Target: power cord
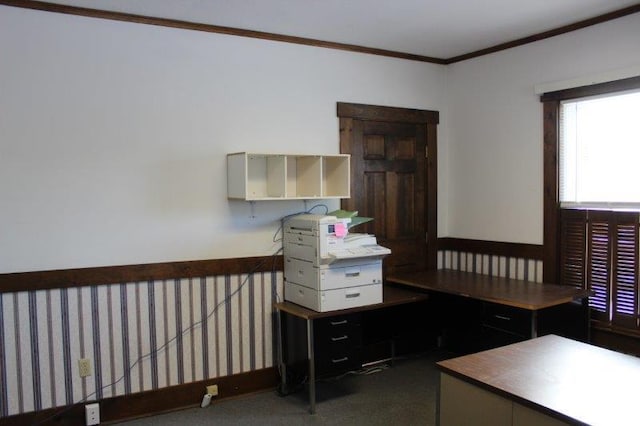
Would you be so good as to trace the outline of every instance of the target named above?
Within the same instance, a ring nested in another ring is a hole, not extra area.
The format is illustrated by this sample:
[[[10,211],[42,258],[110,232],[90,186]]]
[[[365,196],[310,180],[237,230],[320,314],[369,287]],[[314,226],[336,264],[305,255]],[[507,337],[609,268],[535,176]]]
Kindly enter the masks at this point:
[[[116,381],[105,385],[84,397],[80,400],[73,403],[66,408],[42,420],[33,423],[34,426],[42,425],[51,420],[61,417],[79,405],[84,403],[101,391],[109,387],[114,386],[121,382],[139,363],[157,354],[181,337],[194,330],[214,315],[223,304],[227,304],[246,284],[253,275],[267,262],[270,257],[265,257],[252,268],[237,289],[235,290],[213,308],[207,316],[189,326],[159,347],[148,353],[140,356],[130,365]],[[318,207],[324,207],[326,215],[328,211],[328,207],[323,204],[313,205],[309,210],[291,214],[285,216],[280,219],[280,225],[276,231],[273,238],[273,242],[281,242],[282,238],[276,240],[276,236],[282,231],[285,221],[291,217],[301,214],[310,213]],[[282,246],[270,256],[272,260],[272,274],[276,273],[276,261],[278,256],[283,250]],[[272,279],[272,296],[278,304],[280,300],[277,290],[277,283]],[[276,335],[278,351],[280,351],[280,346],[281,336]],[[276,309],[277,320],[280,320],[279,313]],[[280,364],[278,368],[280,371]]]
[[[241,289],[245,286],[251,276],[266,263],[269,258],[264,258],[254,266],[236,290],[231,293],[214,307],[207,316],[185,328],[180,334],[177,334],[162,345],[152,351],[138,357],[124,372],[116,381],[105,385],[68,406],[67,408],[35,423],[34,426],[41,425],[53,419],[59,418],[73,409],[77,406],[86,402],[100,391],[112,386],[114,386],[121,382],[135,367],[144,360],[157,354],[181,337],[200,326],[219,310],[221,306],[228,303],[232,297],[239,293]],[[275,258],[281,250],[277,250],[271,257]],[[275,259],[273,263],[275,269]]]

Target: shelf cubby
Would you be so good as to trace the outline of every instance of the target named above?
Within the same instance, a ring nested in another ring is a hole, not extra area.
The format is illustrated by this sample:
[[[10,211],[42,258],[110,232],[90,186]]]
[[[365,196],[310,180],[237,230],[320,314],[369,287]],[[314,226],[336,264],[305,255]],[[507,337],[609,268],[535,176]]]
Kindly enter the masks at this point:
[[[345,154],[333,155],[305,155],[269,154],[240,152],[227,155],[227,186],[229,199],[257,200],[348,198],[350,193],[350,156]]]

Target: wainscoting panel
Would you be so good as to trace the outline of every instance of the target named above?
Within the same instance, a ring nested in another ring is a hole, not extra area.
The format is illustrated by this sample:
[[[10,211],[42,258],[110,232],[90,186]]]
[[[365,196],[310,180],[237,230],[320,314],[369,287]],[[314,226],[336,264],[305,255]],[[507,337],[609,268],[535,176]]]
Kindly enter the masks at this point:
[[[274,366],[272,305],[283,298],[283,272],[262,271],[251,275],[234,274],[147,281],[0,293],[0,417],[64,406],[77,402],[97,400],[262,369]],[[87,358],[91,361],[92,376],[79,378],[78,359]]]
[[[538,282],[542,282],[542,278],[543,264],[542,260],[492,254],[476,253],[452,250],[438,250],[438,269],[450,269],[523,280]]]

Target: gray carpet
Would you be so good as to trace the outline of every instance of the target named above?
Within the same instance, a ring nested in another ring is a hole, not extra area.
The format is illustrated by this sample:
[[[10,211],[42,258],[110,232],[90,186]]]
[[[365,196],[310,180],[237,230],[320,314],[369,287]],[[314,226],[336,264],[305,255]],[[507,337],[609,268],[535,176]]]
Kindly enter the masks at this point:
[[[272,391],[216,402],[205,408],[193,408],[121,423],[125,426],[251,425],[434,425],[437,375],[435,361],[448,357],[436,351],[415,357],[397,360],[392,367],[368,374],[349,374],[339,378],[317,383],[317,397],[316,414],[310,416],[306,390],[283,397]]]

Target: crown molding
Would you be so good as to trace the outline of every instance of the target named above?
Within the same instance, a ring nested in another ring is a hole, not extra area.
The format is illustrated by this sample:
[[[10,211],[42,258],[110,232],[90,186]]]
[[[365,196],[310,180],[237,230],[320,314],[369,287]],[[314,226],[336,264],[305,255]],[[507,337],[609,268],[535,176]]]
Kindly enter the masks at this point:
[[[126,13],[58,4],[34,0],[0,0],[0,5],[87,17],[159,26],[266,40],[361,53],[436,64],[446,65],[455,63],[524,45],[598,24],[640,12],[640,3],[621,9],[550,30],[486,48],[449,58],[439,58],[409,53],[362,46],[280,34],[179,20]]]

